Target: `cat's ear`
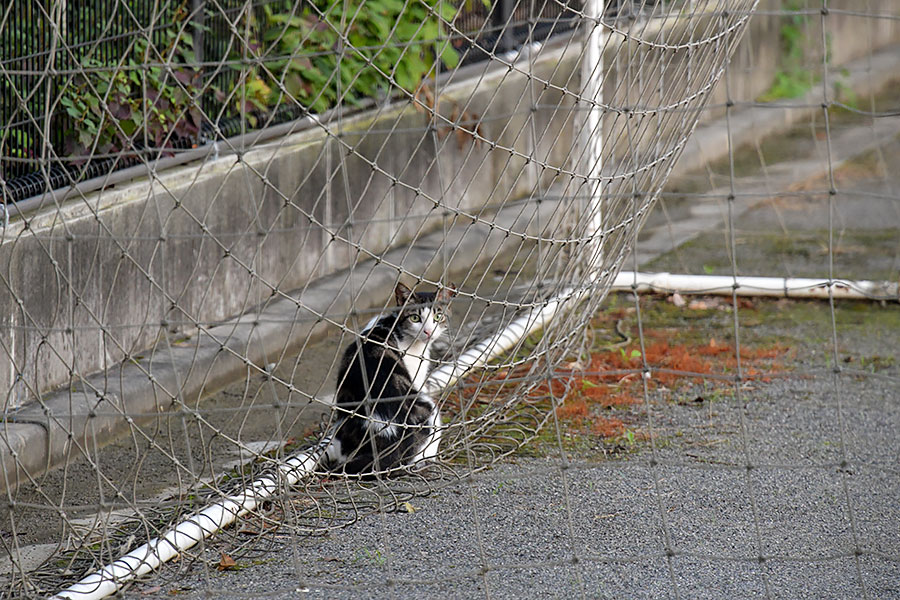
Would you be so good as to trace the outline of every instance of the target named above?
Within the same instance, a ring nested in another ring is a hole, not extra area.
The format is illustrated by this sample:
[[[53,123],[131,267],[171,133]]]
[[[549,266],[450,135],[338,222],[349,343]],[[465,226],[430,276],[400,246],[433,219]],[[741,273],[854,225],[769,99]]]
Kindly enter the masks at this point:
[[[405,305],[408,299],[413,293],[411,289],[401,282],[398,282],[395,288],[394,292],[395,298],[397,305],[401,307]]]
[[[455,285],[451,283],[447,286],[443,287],[436,295],[436,300],[442,302],[448,302],[457,295],[457,289]]]

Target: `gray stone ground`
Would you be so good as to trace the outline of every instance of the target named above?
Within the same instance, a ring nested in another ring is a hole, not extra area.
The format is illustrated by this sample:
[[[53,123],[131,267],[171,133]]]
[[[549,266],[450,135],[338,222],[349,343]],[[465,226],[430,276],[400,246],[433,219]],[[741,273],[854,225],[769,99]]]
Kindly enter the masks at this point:
[[[746,408],[732,398],[694,407],[655,401],[650,412],[663,447],[643,449],[624,459],[586,461],[568,457],[519,458],[412,502],[415,512],[371,515],[325,538],[301,539],[239,571],[215,571],[218,548],[208,550],[209,563],[181,572],[132,586],[125,597],[137,598],[173,594],[189,598],[571,598],[900,598],[900,407],[897,380],[840,376],[837,391],[830,376],[779,379],[745,392]]]

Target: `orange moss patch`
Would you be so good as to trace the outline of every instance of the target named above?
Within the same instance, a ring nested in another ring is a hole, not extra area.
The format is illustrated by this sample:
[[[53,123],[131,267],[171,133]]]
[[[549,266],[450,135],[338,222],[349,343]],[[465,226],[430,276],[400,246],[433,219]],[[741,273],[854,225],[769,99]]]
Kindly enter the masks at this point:
[[[582,380],[582,384],[581,395],[592,404],[605,408],[610,408],[635,404],[641,401],[633,395],[631,391],[623,390],[621,386],[615,385],[599,384],[593,381],[591,375],[586,375]]]
[[[592,353],[589,365],[582,371],[575,370],[577,365],[570,365],[570,369],[560,370],[560,374],[570,378],[573,383],[563,405],[557,409],[557,416],[574,430],[607,438],[615,438],[623,435],[626,426],[622,420],[608,415],[608,410],[640,403],[643,396],[642,375],[645,367],[651,372],[647,387],[652,390],[660,387],[675,388],[683,384],[707,380],[713,387],[729,387],[733,383],[707,377],[711,375],[733,374],[737,372],[738,356],[734,346],[720,343],[713,339],[707,344],[675,344],[658,339],[645,346],[644,354],[635,346]],[[768,380],[764,373],[771,370],[780,370],[781,366],[777,360],[788,352],[782,345],[763,348],[742,347],[740,353],[741,372],[744,377]]]
[[[571,433],[615,439],[625,435],[629,416],[635,423],[638,417],[628,412],[610,413],[642,402],[643,394],[642,375],[645,368],[649,369],[648,388],[652,390],[662,387],[673,389],[685,384],[705,381],[713,387],[726,388],[734,385],[730,381],[708,377],[712,375],[732,375],[737,373],[738,357],[734,346],[711,339],[705,344],[673,343],[674,331],[660,335],[660,330],[646,332],[647,343],[642,356],[640,346],[633,344],[626,347],[594,352],[587,363],[570,363],[554,371],[555,377],[548,380],[546,371],[536,371],[534,363],[527,363],[508,369],[483,372],[466,380],[466,385],[451,397],[451,401],[461,402],[468,400],[484,405],[498,404],[512,400],[513,393],[530,402],[546,402],[548,409],[555,404],[557,417]],[[789,352],[785,347],[777,345],[763,348],[742,347],[740,353],[741,373],[746,378],[768,380],[766,372],[780,369],[779,359]],[[535,375],[544,377],[543,381],[534,382]],[[527,389],[521,386],[529,381]]]
[[[673,385],[686,380],[699,381],[711,374],[731,374],[737,372],[738,358],[734,346],[719,344],[713,338],[709,344],[671,344],[665,341],[657,341],[645,346],[646,364],[651,373],[651,384]],[[637,346],[621,350],[601,352],[592,355],[588,377],[607,382],[628,380],[622,374],[629,372],[638,375],[643,371],[645,360]],[[771,362],[766,366],[777,369],[781,365],[775,360],[786,354],[787,350],[783,345],[759,349],[741,347],[740,356],[743,375],[752,377],[760,374],[760,362]]]
[[[590,431],[595,435],[605,438],[616,438],[622,436],[625,432],[625,425],[623,421],[614,417],[610,417],[596,416],[591,422]]]
[[[573,398],[557,408],[557,417],[563,420],[572,420],[589,417],[589,408],[585,398]]]

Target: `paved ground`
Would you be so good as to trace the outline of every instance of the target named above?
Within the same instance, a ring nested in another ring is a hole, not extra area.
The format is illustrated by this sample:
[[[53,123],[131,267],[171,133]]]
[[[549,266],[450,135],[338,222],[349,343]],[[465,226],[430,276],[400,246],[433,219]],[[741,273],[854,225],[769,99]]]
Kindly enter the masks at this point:
[[[746,408],[733,399],[691,406],[655,401],[651,410],[662,444],[654,450],[647,446],[625,459],[587,460],[551,456],[517,459],[437,492],[434,496],[410,501],[416,511],[372,515],[326,538],[297,539],[282,551],[239,563],[245,570],[220,572],[214,569],[221,547],[209,548],[209,565],[198,565],[167,583],[168,576],[135,586],[125,596],[135,598],[177,593],[179,597],[384,598],[815,598],[900,597],[900,463],[900,407],[897,380],[841,376],[836,389],[830,377],[803,376],[760,385],[745,394]]]

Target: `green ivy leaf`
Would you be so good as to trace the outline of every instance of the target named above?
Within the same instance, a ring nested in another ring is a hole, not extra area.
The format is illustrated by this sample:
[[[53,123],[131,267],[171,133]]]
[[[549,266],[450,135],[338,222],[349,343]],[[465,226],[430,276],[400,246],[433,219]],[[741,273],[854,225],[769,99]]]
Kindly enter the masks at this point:
[[[95,137],[94,133],[87,129],[82,129],[78,134],[78,143],[85,149],[90,148],[92,145]]]
[[[122,129],[125,134],[130,137],[134,134],[138,127],[138,126],[134,119],[119,120],[119,125]]]
[[[440,57],[445,66],[451,69],[456,68],[459,64],[460,61],[459,54],[448,42],[445,42],[440,51]]]

